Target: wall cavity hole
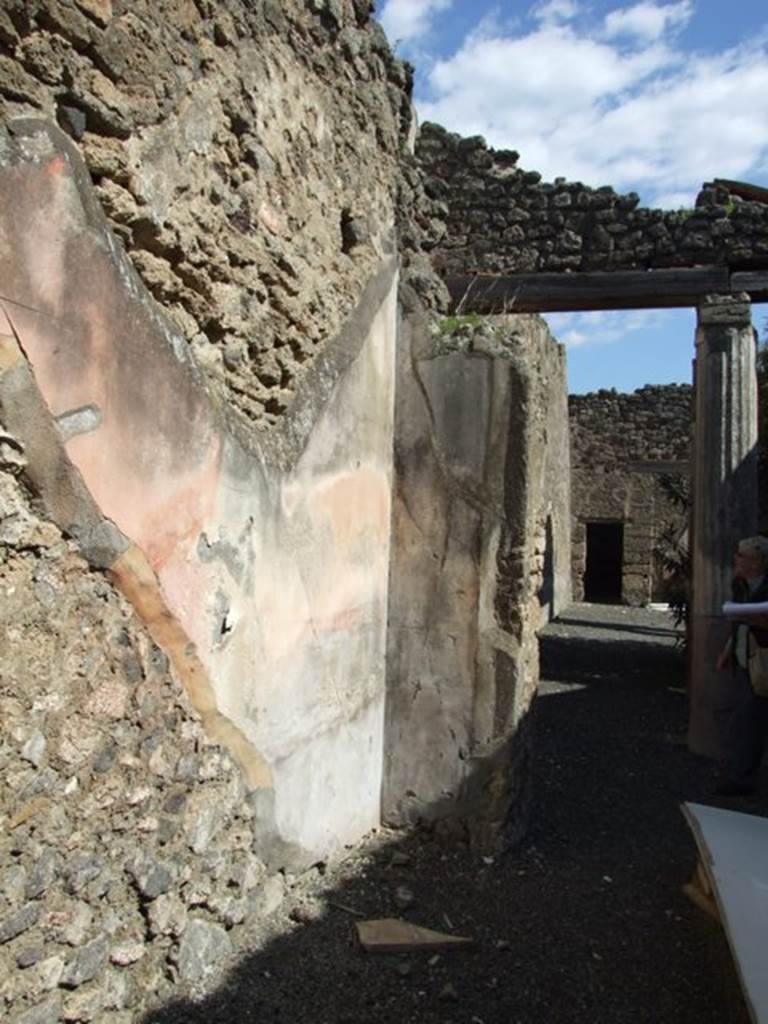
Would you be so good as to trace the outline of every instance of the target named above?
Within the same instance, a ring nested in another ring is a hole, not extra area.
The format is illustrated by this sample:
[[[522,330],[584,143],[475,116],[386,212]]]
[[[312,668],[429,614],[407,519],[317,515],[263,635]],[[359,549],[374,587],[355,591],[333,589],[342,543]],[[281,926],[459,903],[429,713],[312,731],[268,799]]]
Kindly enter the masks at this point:
[[[344,208],[341,213],[340,228],[342,243],[342,252],[348,254],[356,247],[369,241],[370,233],[368,225],[364,219],[354,216],[349,208]]]

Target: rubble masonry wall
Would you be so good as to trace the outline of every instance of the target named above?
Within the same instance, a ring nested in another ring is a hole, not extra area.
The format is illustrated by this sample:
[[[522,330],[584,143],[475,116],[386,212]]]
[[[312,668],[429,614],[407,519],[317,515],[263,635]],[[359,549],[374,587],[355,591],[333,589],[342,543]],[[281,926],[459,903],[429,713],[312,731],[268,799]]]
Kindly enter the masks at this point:
[[[259,830],[240,766],[207,736],[162,653],[119,593],[37,509],[19,475],[26,461],[13,439],[3,437],[0,476],[0,716],[0,806],[3,812],[0,845],[0,1001],[5,1019],[18,1022],[65,1019],[120,1024],[136,1020],[149,1001],[166,999],[176,982],[199,983],[228,961],[245,920],[262,919],[281,904],[284,876],[268,869],[253,848]]]
[[[419,135],[417,154],[426,176],[425,187],[429,196],[440,203],[447,230],[434,252],[434,261],[442,276],[526,272],[596,271],[683,267],[718,264],[742,267],[768,256],[768,205],[747,201],[721,187],[705,186],[697,198],[695,209],[672,211],[641,208],[636,193],[618,194],[611,187],[593,188],[561,178],[545,183],[538,172],[517,167],[517,152],[489,148],[481,137],[462,138],[434,124],[424,124]]]
[[[573,568],[573,591],[576,601],[584,597],[584,575],[586,567],[586,526],[587,522],[615,521],[624,523],[623,600],[629,605],[643,605],[661,595],[653,551],[661,529],[670,524],[681,534],[687,527],[685,513],[671,504],[658,482],[664,472],[688,478],[693,417],[692,386],[684,384],[646,386],[628,395],[609,390],[568,397],[572,456]]]
[[[568,597],[567,433],[562,355],[536,319],[441,334],[440,344],[400,378],[406,405],[423,382],[445,416],[423,436],[425,407],[397,443],[393,470],[398,284],[406,281],[415,308],[438,308],[446,296],[428,255],[446,232],[439,201],[427,195],[411,146],[410,72],[391,53],[364,0],[265,1],[9,0],[0,11],[0,390],[0,554],[3,757],[0,964],[4,1010],[20,1024],[60,1019],[126,1024],[173,985],[213,982],[241,941],[281,900],[283,875],[336,852],[380,821],[382,783],[394,818],[412,820],[391,755],[435,724],[430,708],[421,704],[399,731],[397,700],[385,709],[386,688],[405,693],[420,672],[434,694],[448,680],[458,701],[444,727],[462,729],[478,774],[452,762],[432,763],[418,797],[427,806],[441,784],[483,843],[506,818],[519,833],[527,800],[528,708],[537,680],[535,628]],[[402,496],[428,483],[421,443],[432,445],[439,510],[428,545],[415,557],[399,510],[390,518],[394,473]],[[446,626],[461,625],[462,671],[437,641],[420,652],[403,641],[411,617],[438,638]],[[487,438],[470,429],[478,373],[494,382],[481,416]],[[399,579],[388,650],[403,642],[403,653],[387,665],[388,587]],[[402,596],[418,584],[440,596],[450,614]],[[450,575],[467,569],[475,595],[460,595]],[[453,432],[453,403],[464,403],[462,441]],[[488,456],[482,470],[462,460],[476,445]],[[434,563],[432,541],[449,545],[449,564]]]
[[[256,4],[238,0],[7,0],[0,11],[0,113],[5,122],[22,115],[56,120],[77,144],[108,220],[149,291],[161,304],[223,401],[250,423],[274,422],[289,406],[300,378],[354,310],[364,285],[381,261],[395,253],[394,224],[401,219],[401,253],[426,297],[441,288],[420,248],[437,224],[408,150],[413,129],[408,68],[393,56],[367,0],[271,0]]]

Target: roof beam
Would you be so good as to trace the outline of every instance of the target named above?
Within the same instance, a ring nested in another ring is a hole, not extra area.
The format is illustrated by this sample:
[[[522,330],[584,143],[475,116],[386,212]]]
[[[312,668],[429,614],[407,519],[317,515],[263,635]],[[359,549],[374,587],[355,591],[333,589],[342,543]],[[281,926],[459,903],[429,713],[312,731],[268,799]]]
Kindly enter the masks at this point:
[[[731,194],[746,200],[757,202],[764,204],[768,203],[768,190],[764,187],[748,183],[726,179],[714,179],[713,185],[725,188]]]
[[[593,272],[523,273],[504,275],[465,275],[447,276],[446,282],[455,312],[489,314],[680,307],[696,306],[705,295],[746,291],[754,301],[768,301],[768,271],[731,273],[727,266],[713,267]]]
[[[731,292],[747,292],[753,301],[768,301],[768,271],[742,271],[731,274]]]

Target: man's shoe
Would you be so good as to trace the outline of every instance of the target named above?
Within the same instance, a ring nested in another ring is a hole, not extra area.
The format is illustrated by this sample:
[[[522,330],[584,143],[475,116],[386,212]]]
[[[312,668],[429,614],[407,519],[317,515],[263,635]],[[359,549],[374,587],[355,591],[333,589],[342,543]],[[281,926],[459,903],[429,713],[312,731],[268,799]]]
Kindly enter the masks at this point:
[[[753,795],[756,789],[755,785],[747,783],[730,780],[724,780],[714,789],[713,794],[717,796],[744,796]]]

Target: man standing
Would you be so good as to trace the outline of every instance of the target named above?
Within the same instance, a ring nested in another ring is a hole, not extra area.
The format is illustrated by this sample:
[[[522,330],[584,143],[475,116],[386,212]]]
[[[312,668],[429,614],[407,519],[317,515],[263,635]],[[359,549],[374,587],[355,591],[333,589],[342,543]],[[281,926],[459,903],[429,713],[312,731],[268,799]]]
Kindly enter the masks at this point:
[[[731,636],[717,661],[718,670],[732,667],[735,687],[735,704],[728,730],[727,745],[728,758],[725,777],[716,791],[718,795],[737,796],[754,793],[757,785],[758,775],[768,735],[768,697],[757,695],[751,683],[748,668],[750,634],[759,646],[768,646],[768,615],[745,614],[734,623]],[[755,603],[768,601],[768,537],[757,536],[740,540],[734,558],[733,599],[739,603]]]

